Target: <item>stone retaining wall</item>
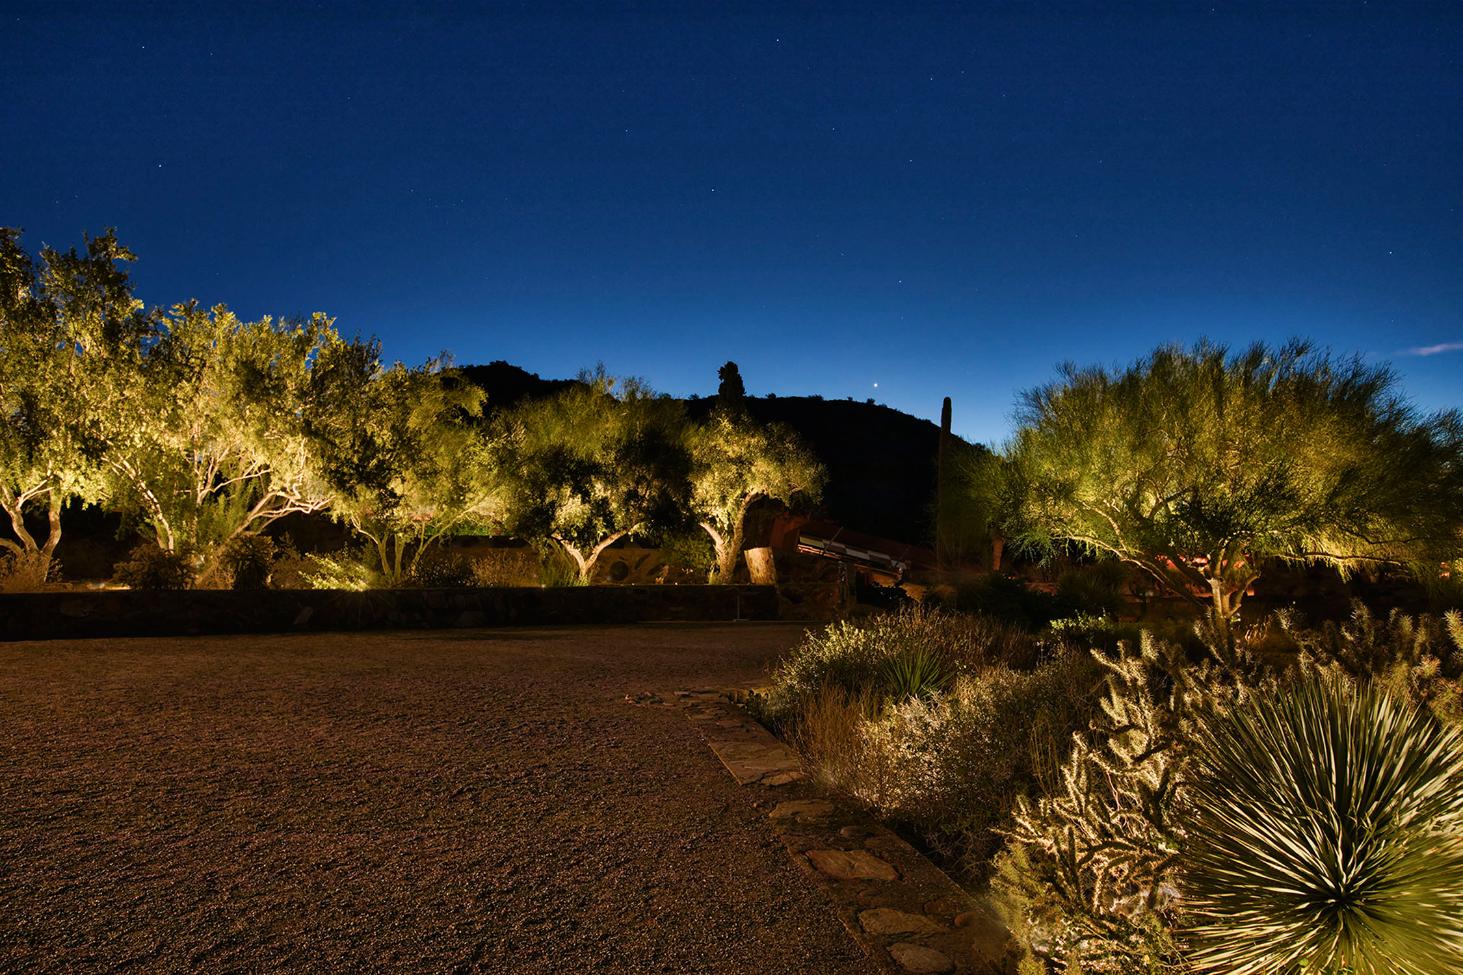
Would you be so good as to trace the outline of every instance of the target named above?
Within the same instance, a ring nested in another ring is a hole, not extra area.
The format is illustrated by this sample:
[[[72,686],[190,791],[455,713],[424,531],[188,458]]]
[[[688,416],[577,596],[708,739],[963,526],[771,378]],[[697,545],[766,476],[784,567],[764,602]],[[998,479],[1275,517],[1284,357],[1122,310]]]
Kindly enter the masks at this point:
[[[778,619],[779,605],[776,589],[770,586],[600,586],[557,588],[506,588],[343,591],[323,590],[205,591],[152,592],[121,590],[0,595],[0,641],[116,636],[563,624],[628,623],[646,621],[709,621]]]

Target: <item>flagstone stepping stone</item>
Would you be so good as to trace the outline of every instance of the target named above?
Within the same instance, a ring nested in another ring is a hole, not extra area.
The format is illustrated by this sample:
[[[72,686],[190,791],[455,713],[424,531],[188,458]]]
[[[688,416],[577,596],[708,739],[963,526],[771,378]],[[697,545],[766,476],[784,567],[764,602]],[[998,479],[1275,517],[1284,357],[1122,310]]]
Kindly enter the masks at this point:
[[[796,755],[781,744],[752,741],[728,741],[712,739],[707,743],[740,785],[761,779],[766,776],[799,771],[799,761]]]
[[[877,908],[860,912],[858,921],[866,931],[873,935],[929,934],[938,933],[946,930],[942,925],[923,915],[909,913],[889,908]]]
[[[916,975],[942,975],[953,971],[955,966],[951,959],[940,951],[912,942],[903,942],[892,946],[889,950],[892,957],[903,969]]]
[[[825,818],[833,812],[833,804],[827,800],[794,800],[781,802],[768,814],[772,820],[792,820],[798,822],[804,822]]]
[[[844,880],[876,880],[893,881],[898,879],[898,872],[892,865],[863,850],[844,851],[840,850],[811,850],[806,854],[816,869],[833,879]]]

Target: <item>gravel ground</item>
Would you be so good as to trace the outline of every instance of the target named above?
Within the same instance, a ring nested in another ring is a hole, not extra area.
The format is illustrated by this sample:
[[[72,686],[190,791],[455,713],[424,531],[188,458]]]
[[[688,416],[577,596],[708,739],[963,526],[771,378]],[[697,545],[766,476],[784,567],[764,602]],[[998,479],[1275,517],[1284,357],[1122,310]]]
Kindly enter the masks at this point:
[[[662,624],[629,627],[147,639],[0,644],[0,971],[272,972],[276,971],[873,973],[817,888],[797,871],[770,830],[679,712],[624,704],[624,694],[679,686],[753,683],[801,631],[791,626]]]

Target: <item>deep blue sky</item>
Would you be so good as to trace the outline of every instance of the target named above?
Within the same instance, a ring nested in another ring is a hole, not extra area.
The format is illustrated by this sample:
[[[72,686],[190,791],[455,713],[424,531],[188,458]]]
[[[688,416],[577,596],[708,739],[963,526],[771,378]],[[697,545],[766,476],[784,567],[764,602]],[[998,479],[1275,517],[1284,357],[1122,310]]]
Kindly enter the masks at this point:
[[[554,377],[600,361],[677,394],[714,392],[718,365],[735,358],[752,393],[870,397],[928,418],[952,394],[958,431],[980,441],[1004,438],[1017,391],[1050,378],[1057,361],[1121,362],[1167,340],[1279,341],[1294,334],[1394,362],[1415,402],[1429,410],[1463,402],[1463,3],[989,5],[859,4],[490,5],[473,14],[445,7],[238,4],[0,3],[0,223],[26,227],[28,245],[69,245],[112,224],[141,257],[135,279],[146,302],[224,301],[245,315],[330,312],[344,331],[379,334],[389,356],[413,362],[447,349],[462,363],[505,359]],[[1452,343],[1460,348],[1423,357],[1404,350]]]

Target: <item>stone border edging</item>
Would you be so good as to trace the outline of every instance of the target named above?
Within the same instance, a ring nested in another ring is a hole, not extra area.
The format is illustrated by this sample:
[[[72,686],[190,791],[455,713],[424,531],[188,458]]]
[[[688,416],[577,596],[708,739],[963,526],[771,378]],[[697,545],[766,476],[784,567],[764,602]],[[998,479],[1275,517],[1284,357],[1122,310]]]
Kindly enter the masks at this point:
[[[826,797],[809,778],[798,755],[719,691],[703,690],[641,696],[633,702],[680,706],[740,787],[754,790],[753,803],[767,811],[769,821],[795,863],[831,896],[841,922],[872,960],[893,975],[1006,975],[1013,970],[1009,935],[990,908],[966,892],[938,867],[892,831],[843,802]]]

